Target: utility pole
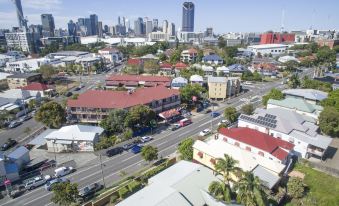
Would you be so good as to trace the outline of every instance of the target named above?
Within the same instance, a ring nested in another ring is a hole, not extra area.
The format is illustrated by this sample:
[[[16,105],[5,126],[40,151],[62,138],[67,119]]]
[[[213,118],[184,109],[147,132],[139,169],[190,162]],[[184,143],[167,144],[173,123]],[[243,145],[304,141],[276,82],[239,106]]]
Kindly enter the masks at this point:
[[[102,176],[102,179],[104,187],[106,190],[106,186],[104,176],[103,169],[102,160],[102,156],[103,155],[99,154],[100,163]]]

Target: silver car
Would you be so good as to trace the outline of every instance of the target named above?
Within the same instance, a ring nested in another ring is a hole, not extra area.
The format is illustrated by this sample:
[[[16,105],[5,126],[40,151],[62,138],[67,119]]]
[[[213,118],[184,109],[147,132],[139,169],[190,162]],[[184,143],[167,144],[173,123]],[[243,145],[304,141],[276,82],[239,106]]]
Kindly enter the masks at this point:
[[[46,183],[46,181],[43,177],[39,176],[38,176],[36,177],[35,177],[29,180],[28,181],[25,185],[25,189],[30,190],[31,190],[42,185]]]

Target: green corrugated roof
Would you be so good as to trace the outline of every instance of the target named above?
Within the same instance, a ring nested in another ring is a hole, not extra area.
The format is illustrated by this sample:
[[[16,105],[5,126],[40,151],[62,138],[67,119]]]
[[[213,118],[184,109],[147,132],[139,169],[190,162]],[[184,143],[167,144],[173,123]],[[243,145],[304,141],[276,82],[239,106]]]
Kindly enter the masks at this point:
[[[300,111],[308,112],[309,113],[313,113],[316,111],[322,111],[323,109],[323,107],[318,105],[316,105],[309,103],[306,101],[305,100],[291,97],[289,97],[282,100],[278,100],[270,99],[267,104],[271,104],[275,105],[292,109],[296,109]]]

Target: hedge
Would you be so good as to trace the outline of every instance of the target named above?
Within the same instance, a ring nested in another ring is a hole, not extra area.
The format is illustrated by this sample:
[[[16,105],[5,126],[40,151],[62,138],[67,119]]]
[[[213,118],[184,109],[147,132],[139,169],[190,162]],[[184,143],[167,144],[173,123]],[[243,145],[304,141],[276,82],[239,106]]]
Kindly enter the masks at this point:
[[[132,192],[138,191],[141,187],[141,183],[135,180],[133,181],[132,182],[128,184],[129,191]]]
[[[124,199],[126,196],[127,198],[127,196],[129,192],[129,190],[125,187],[121,187],[118,192],[121,199]]]

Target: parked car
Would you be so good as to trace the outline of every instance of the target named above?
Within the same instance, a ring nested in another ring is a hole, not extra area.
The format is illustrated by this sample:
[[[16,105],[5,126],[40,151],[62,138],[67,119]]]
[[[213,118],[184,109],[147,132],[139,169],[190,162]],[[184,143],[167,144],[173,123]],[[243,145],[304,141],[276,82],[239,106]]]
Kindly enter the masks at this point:
[[[21,117],[19,121],[22,122],[26,121],[32,118],[32,116],[28,115],[24,115],[26,116]]]
[[[81,203],[82,203],[92,198],[93,196],[94,198],[95,193],[100,190],[103,189],[103,185],[96,183],[92,184],[91,184],[87,186],[82,189],[79,190],[79,197],[78,201]]]
[[[46,181],[42,176],[39,176],[35,177],[29,180],[28,181],[25,185],[25,189],[30,190],[34,189],[45,184],[46,182]]]
[[[61,177],[69,174],[75,171],[76,170],[72,167],[59,167],[61,168],[57,168],[55,171],[55,177]]]
[[[10,192],[9,193],[9,197],[11,197],[13,199],[22,195],[26,190],[24,185],[20,185],[18,186],[14,186]]]
[[[207,109],[206,111],[205,109],[205,114],[211,113],[213,111],[211,109]]]
[[[73,95],[73,93],[71,92],[66,92],[64,95],[64,96],[69,97]]]
[[[116,156],[114,155],[120,154],[125,150],[121,147],[117,147],[106,151],[106,155],[109,157]]]
[[[218,124],[219,127],[222,123],[223,124],[227,125],[231,123],[229,121],[224,119],[225,120],[221,120]]]
[[[213,118],[217,117],[221,114],[218,112],[212,112],[211,115]]]
[[[205,136],[211,133],[211,130],[209,129],[205,129],[199,133],[199,136]]]
[[[22,122],[17,121],[13,121],[9,124],[8,128],[14,128],[22,124]]]
[[[140,153],[142,148],[142,147],[138,145],[134,145],[131,149],[131,152],[134,154]]]
[[[149,136],[143,136],[145,137],[141,137],[141,139],[140,139],[142,143],[145,143],[151,141],[153,138]]]
[[[43,171],[49,168],[57,166],[56,165],[56,161],[54,160],[48,160],[50,161],[46,161],[40,168],[40,171]]]
[[[123,148],[124,150],[128,150],[132,148],[135,144],[133,143],[130,143],[123,145]]]
[[[17,144],[17,141],[13,139],[9,138],[7,141],[7,142],[4,143],[1,147],[1,151],[5,151],[14,146]]]
[[[174,131],[180,128],[181,127],[180,124],[173,124],[170,128],[171,131]]]
[[[51,191],[52,190],[52,186],[57,183],[69,182],[71,181],[65,178],[57,178],[55,179],[51,179],[53,180],[49,181],[45,184],[45,188],[47,191]]]

